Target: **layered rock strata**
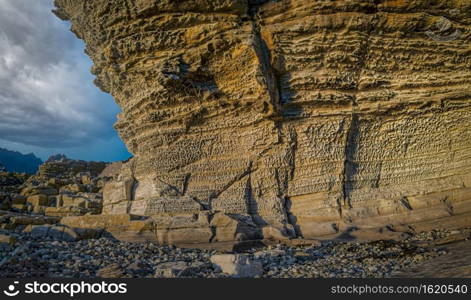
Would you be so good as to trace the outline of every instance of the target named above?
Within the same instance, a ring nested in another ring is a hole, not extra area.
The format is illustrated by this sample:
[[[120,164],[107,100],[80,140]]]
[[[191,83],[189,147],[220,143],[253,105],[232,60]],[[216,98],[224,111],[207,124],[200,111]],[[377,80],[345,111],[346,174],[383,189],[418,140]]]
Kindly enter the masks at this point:
[[[100,173],[110,164],[102,162],[89,162],[69,159],[63,156],[56,159],[50,158],[47,162],[41,165],[37,173],[32,176],[24,174],[0,172],[0,210],[11,210],[20,213],[29,213],[50,216],[73,216],[89,214],[100,214],[102,210],[102,189],[105,183],[113,175]],[[7,223],[0,220],[0,228]]]
[[[206,0],[159,1],[153,0],[56,0],[56,16],[72,22],[72,31],[87,43],[86,52],[93,60],[97,86],[113,96],[122,109],[115,126],[134,157],[122,165],[118,176],[104,188],[104,215],[147,216],[150,228],[145,235],[163,235],[162,242],[173,242],[167,235],[182,228],[199,233],[179,236],[180,240],[210,241],[295,236],[310,238],[336,233],[352,227],[378,227],[394,224],[407,224],[469,213],[471,209],[471,51],[470,45],[471,3],[467,1],[388,0],[352,1],[328,1],[286,0],[280,1]]]

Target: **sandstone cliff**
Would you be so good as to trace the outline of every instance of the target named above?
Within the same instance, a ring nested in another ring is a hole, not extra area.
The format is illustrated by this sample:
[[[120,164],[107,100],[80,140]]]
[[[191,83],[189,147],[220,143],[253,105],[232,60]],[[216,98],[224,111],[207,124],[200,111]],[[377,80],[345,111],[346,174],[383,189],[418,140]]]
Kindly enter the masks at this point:
[[[104,188],[104,215],[127,214],[152,217],[138,231],[149,230],[146,239],[156,233],[160,241],[204,241],[301,236],[307,238],[336,233],[352,227],[380,227],[393,224],[407,224],[461,215],[469,225],[471,206],[471,1],[396,0],[334,1],[283,0],[279,1],[227,0],[115,0],[56,0],[56,16],[72,22],[72,31],[87,43],[86,52],[93,60],[97,86],[113,96],[122,109],[116,128],[135,158],[122,165],[119,175]],[[193,228],[192,234],[171,237],[172,231]]]

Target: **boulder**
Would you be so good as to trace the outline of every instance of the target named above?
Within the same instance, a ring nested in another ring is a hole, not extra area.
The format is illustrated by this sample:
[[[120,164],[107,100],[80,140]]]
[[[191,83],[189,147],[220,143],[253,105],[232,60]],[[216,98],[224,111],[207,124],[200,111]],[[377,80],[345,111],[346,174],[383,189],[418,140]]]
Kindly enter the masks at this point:
[[[44,215],[45,213],[45,209],[46,211],[47,206],[35,205],[37,206],[33,206],[31,212],[32,210],[32,213],[39,215]]]
[[[57,189],[61,187],[62,185],[62,181],[58,178],[49,178],[47,181],[47,186],[56,188]]]
[[[51,187],[45,186],[27,186],[21,190],[21,195],[25,196],[40,195],[38,194],[49,195],[54,195],[58,194],[58,193],[57,189]]]
[[[17,241],[16,237],[10,235],[0,234],[0,247],[14,247]]]
[[[78,234],[72,229],[66,226],[62,225],[51,225],[45,224],[47,225],[30,225],[25,228],[22,232],[29,233],[34,237],[43,238],[49,238],[60,241],[66,241],[70,242],[78,240],[79,238]]]
[[[76,184],[71,184],[61,187],[60,192],[63,193],[68,193],[66,192],[75,193],[86,192],[87,190],[85,186],[86,185],[74,183]]]
[[[16,225],[37,225],[52,224],[57,222],[59,220],[44,217],[27,215],[26,214],[24,215],[16,215],[10,216],[10,223]]]
[[[46,195],[42,194],[38,194],[38,195],[29,196],[26,201],[28,203],[34,206],[49,206],[49,197]]]
[[[8,210],[11,206],[11,202],[12,202],[11,198],[9,194],[0,194],[0,210]]]
[[[90,174],[81,174],[80,179],[81,183],[84,185],[88,185],[92,184],[92,178]]]
[[[89,212],[88,211],[88,210],[83,208],[72,206],[69,206],[65,207],[46,207],[44,211],[45,216],[57,217],[76,216],[80,216],[84,215]]]
[[[13,204],[11,205],[11,209],[13,209],[19,211],[26,211],[28,210],[28,206],[25,204]],[[31,207],[30,205],[29,207]]]
[[[24,195],[15,194],[12,198],[12,204],[18,205],[22,205],[26,203],[27,197],[23,196]]]
[[[113,264],[103,267],[97,271],[96,276],[100,278],[123,278],[125,274],[125,270],[122,267],[117,264]]]
[[[156,278],[171,278],[182,277],[190,275],[194,268],[186,262],[184,261],[177,261],[173,262],[170,262],[162,263],[156,266],[155,273],[156,274],[154,274]]]
[[[210,259],[216,269],[218,269],[225,273],[234,277],[260,277],[263,273],[263,267],[261,263],[262,262],[250,260],[248,256],[244,254],[219,254],[217,255],[213,255]]]
[[[257,259],[263,258],[266,257],[279,257],[287,255],[285,250],[277,249],[271,249],[273,250],[268,250],[258,251],[254,253],[254,258]]]

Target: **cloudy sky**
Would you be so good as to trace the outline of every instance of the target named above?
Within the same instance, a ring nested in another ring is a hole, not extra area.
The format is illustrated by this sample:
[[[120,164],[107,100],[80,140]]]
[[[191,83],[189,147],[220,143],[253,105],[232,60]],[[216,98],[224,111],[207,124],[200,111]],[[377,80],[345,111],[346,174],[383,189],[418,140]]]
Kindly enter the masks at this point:
[[[102,92],[93,85],[94,76],[90,73],[91,61],[84,53],[84,44],[69,31],[70,23],[61,21],[51,13],[52,0],[0,0],[0,147],[25,153],[33,152],[44,160],[50,155],[56,153],[63,153],[72,158],[88,160],[116,161],[128,158],[129,154],[112,126],[120,109],[110,96]]]

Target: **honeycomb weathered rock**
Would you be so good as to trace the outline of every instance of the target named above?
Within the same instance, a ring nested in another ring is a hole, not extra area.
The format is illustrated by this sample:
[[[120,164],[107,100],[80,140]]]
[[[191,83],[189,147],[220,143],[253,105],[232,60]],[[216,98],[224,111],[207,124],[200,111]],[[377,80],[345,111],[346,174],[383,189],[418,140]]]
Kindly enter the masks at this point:
[[[97,85],[113,96],[122,109],[115,127],[135,157],[121,167],[120,176],[104,189],[105,213],[149,216],[184,215],[221,211],[246,224],[254,223],[255,227],[272,226],[290,236],[295,231],[306,238],[333,233],[351,226],[383,226],[389,224],[417,222],[471,212],[471,1],[396,0],[334,1],[283,0],[279,1],[225,0],[115,0],[56,0],[56,15],[72,22],[72,31],[87,44],[86,52],[93,59]]]

